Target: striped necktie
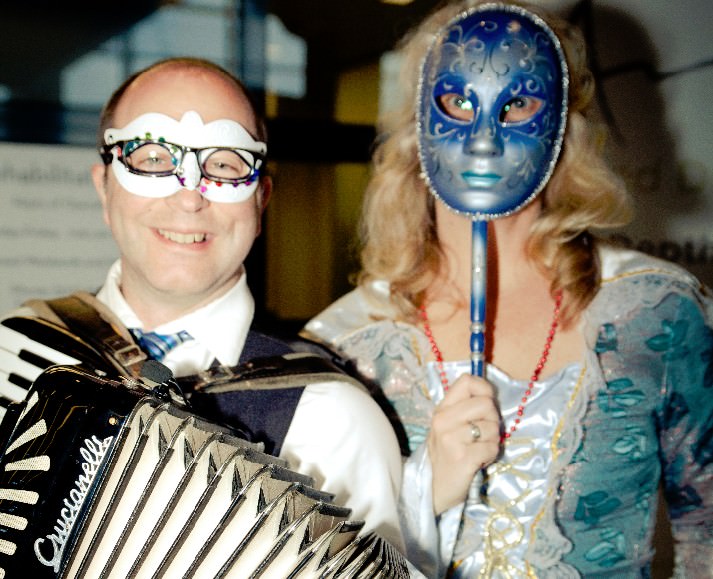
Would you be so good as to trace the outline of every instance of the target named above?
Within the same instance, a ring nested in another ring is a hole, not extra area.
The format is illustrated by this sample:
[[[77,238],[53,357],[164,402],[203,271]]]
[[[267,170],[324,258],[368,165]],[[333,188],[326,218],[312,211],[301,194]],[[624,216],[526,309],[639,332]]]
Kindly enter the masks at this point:
[[[154,360],[161,361],[171,349],[186,341],[194,339],[187,331],[181,331],[174,334],[159,334],[155,332],[144,332],[136,328],[130,329],[130,331],[135,338],[140,347]]]

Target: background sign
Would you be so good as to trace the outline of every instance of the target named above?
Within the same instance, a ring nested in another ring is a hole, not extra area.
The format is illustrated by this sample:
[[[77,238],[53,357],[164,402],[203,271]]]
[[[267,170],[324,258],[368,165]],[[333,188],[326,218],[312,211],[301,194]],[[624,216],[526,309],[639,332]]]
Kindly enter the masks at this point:
[[[90,166],[98,160],[95,149],[63,146],[0,143],[0,309],[3,313],[19,305],[28,298],[58,297],[79,289],[94,291],[103,283],[107,268],[118,255],[108,228],[103,222],[100,203],[90,179]]]

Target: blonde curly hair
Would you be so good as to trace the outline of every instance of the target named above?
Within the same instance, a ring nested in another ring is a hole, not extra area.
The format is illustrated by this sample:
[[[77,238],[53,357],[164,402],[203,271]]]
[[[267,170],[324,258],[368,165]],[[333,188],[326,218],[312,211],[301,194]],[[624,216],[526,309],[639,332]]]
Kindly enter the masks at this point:
[[[361,270],[356,281],[363,286],[376,279],[390,282],[392,300],[405,320],[414,321],[427,289],[442,268],[443,254],[436,231],[434,199],[422,178],[417,152],[416,96],[422,60],[437,32],[461,12],[488,2],[480,0],[463,0],[449,3],[434,12],[404,38],[400,45],[402,64],[400,80],[404,105],[381,119],[372,165],[372,174],[366,190],[360,225]],[[610,228],[626,224],[632,216],[631,203],[622,181],[610,168],[602,156],[602,139],[594,136],[593,126],[585,115],[594,93],[594,79],[587,65],[584,40],[576,28],[537,7],[517,2],[506,2],[526,9],[540,16],[558,37],[566,56],[570,74],[568,122],[561,154],[553,175],[542,193],[543,209],[533,226],[528,239],[528,255],[545,273],[551,281],[551,293],[562,291],[567,295],[562,310],[562,322],[566,324],[574,319],[594,297],[599,284],[599,273],[592,230]]]

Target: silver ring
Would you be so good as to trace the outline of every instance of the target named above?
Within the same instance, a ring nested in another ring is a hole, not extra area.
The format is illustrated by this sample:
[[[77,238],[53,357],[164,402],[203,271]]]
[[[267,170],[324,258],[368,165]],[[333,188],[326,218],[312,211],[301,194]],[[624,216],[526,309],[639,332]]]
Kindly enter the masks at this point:
[[[471,429],[470,431],[472,442],[476,442],[480,439],[481,435],[481,431],[480,429],[475,422],[471,422]]]

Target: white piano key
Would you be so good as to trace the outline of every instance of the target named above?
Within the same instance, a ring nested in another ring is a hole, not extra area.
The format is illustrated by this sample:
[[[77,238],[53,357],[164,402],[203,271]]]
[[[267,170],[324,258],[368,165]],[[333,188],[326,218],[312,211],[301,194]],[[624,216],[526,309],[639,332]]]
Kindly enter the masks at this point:
[[[33,340],[29,338],[25,335],[0,324],[0,351],[4,350],[17,356],[21,350],[27,350],[35,354],[51,361],[57,364],[64,364],[69,365],[78,364],[80,360],[54,349],[49,346]]]

